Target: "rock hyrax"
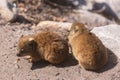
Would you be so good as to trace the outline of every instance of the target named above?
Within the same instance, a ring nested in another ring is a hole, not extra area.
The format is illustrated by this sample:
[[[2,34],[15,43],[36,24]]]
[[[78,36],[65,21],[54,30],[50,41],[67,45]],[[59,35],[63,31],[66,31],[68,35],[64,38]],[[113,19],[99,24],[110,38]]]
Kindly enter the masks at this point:
[[[68,44],[66,40],[65,40],[60,36],[57,34],[52,32],[46,31],[47,32],[43,32],[30,36],[26,36],[22,37],[19,41],[18,47],[19,49],[19,53],[16,55],[21,56],[30,56],[32,60],[32,62],[40,61],[42,59],[47,61],[51,63],[52,64],[58,64],[62,62],[66,59],[69,52]]]
[[[92,33],[88,30],[87,29],[84,25],[85,24],[79,23],[73,23],[71,28],[70,31],[68,38],[69,39],[69,43],[71,46],[74,57],[77,59],[81,67],[88,70],[95,70],[99,69],[105,65],[107,63],[108,59],[107,48],[105,48],[105,47],[95,34]]]

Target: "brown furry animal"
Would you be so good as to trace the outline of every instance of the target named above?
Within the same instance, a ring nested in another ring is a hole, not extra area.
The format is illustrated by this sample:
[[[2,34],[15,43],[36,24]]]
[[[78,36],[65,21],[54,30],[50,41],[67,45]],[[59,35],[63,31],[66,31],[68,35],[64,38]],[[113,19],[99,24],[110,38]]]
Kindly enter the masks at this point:
[[[81,67],[85,69],[92,70],[96,70],[101,68],[107,63],[108,59],[107,49],[105,47],[95,34],[91,33],[88,29],[87,31],[87,28],[85,28],[84,24],[80,23],[73,23],[72,28],[71,26],[69,37],[68,35],[69,43],[71,46],[74,57],[77,59]]]
[[[20,53],[16,55],[21,56],[31,56],[31,58],[32,62],[36,62],[41,60],[42,59],[47,61],[53,64],[58,64],[64,61],[66,58],[69,52],[68,45],[67,40],[66,42],[63,38],[62,40],[62,37],[55,33],[49,32],[43,32],[39,33],[35,35],[29,36],[25,36],[20,39],[19,42],[18,46],[19,50]]]

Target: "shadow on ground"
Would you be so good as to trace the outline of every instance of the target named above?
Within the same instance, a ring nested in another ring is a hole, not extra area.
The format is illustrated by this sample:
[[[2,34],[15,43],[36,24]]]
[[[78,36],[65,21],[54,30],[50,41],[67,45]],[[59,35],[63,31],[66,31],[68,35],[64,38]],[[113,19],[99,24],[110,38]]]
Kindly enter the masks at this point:
[[[77,60],[74,58],[72,54],[69,54],[68,58],[66,59],[68,60],[66,60],[62,63],[58,65],[55,66],[59,68],[64,67],[62,68],[67,67],[74,66],[78,64]]]
[[[37,69],[42,68],[49,65],[49,63],[43,60],[38,62],[32,63],[31,71],[32,70],[33,70]]]
[[[52,65],[58,67],[59,68],[64,67],[62,68],[67,67],[74,66],[78,64],[77,62],[71,54],[69,54],[67,59],[62,63],[57,65]],[[41,61],[39,62],[33,63],[31,69],[32,70],[42,68],[51,64],[45,61]]]
[[[98,71],[95,72],[99,73],[109,70],[113,68],[117,65],[118,61],[117,63],[118,59],[117,57],[111,50],[107,49],[109,57],[108,63],[101,69]]]
[[[105,71],[109,70],[115,67],[117,63],[117,57],[113,52],[108,49],[108,53],[109,57],[108,63],[101,69],[97,71],[95,71],[93,72],[101,73]],[[70,55],[69,53],[69,55],[67,59],[68,60],[66,60],[62,63],[58,65],[53,65],[56,66],[57,68],[61,68],[73,66],[77,65],[78,63],[74,58],[71,53]],[[39,61],[41,62],[33,63],[31,68],[32,70],[45,67],[46,66],[50,65],[51,64],[45,61]]]

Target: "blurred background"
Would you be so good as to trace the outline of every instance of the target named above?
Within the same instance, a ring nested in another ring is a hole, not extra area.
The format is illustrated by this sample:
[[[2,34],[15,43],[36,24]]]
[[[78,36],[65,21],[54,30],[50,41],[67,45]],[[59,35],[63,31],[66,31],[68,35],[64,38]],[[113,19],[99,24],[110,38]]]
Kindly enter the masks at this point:
[[[120,0],[8,0],[10,3],[15,4],[18,10],[19,15],[21,15],[25,17],[28,21],[28,22],[37,24],[38,23],[41,21],[50,20],[50,21],[67,22],[82,22],[86,24],[86,25],[93,26],[100,26],[110,24],[120,24],[120,19],[119,21],[120,15],[120,7],[119,9]],[[24,22],[23,20],[20,22]],[[19,20],[21,20],[20,18]]]
[[[33,23],[37,23],[41,21],[50,20],[50,21],[67,22],[82,22],[86,24],[86,25],[93,26],[98,26],[105,25],[113,23],[118,24],[120,24],[120,7],[119,9],[120,0],[7,0],[11,3],[15,3],[18,9],[20,15],[23,15],[27,17]]]

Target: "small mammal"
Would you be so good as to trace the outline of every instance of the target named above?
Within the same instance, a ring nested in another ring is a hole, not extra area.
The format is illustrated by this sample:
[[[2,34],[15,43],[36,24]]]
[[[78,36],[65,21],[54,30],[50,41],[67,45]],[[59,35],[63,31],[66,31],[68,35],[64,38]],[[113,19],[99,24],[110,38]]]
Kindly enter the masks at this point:
[[[7,2],[9,1],[6,0],[0,0],[0,14],[3,20],[4,19],[6,21],[12,22],[16,20],[18,13],[17,8],[13,5]]]
[[[88,30],[87,29],[84,25],[85,24],[79,23],[73,23],[68,37],[69,43],[72,49],[73,55],[75,58],[76,59],[78,60],[80,66],[85,69],[88,70],[97,70],[101,68],[107,63],[108,59],[107,49],[105,47],[95,34],[92,33]]]
[[[31,61],[34,62],[41,61],[39,60],[44,60],[50,62],[52,64],[58,64],[62,62],[67,58],[69,51],[69,49],[67,41],[62,38],[62,37],[57,34],[52,32],[47,31],[45,32],[41,32],[37,34],[30,36],[26,36],[22,37],[19,41],[18,47],[19,49],[19,54],[18,52],[17,56],[29,56],[31,57]]]

